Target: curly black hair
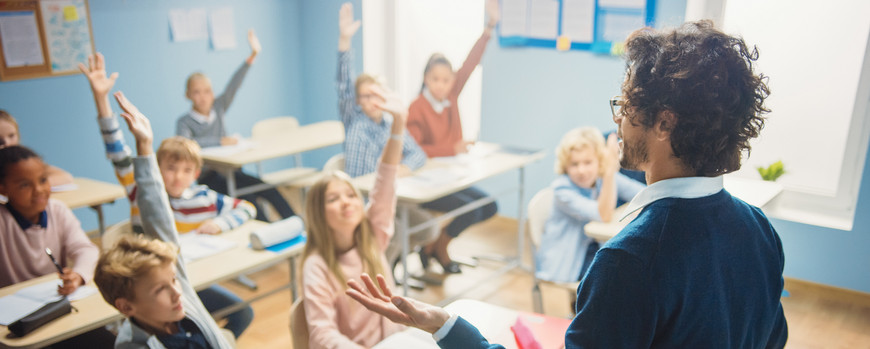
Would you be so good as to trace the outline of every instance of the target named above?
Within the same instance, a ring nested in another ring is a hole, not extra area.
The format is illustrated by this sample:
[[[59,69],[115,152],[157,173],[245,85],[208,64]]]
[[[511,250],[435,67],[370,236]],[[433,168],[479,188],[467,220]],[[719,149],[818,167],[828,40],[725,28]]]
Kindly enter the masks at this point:
[[[32,150],[26,147],[18,145],[14,145],[0,148],[0,180],[4,180],[8,174],[9,167],[17,162],[33,158],[42,159],[39,155]]]
[[[727,35],[715,28],[711,21],[687,22],[675,30],[661,31],[646,28],[633,32],[626,41],[625,48],[627,74],[622,89],[624,104],[622,110],[633,124],[640,124],[647,129],[655,126],[662,111],[672,112],[677,121],[671,130],[670,140],[674,155],[698,176],[714,176],[739,170],[741,163],[741,155],[745,151],[748,155],[751,149],[749,139],[757,137],[764,124],[763,114],[769,112],[763,103],[769,94],[765,75],[753,73],[753,64],[758,58],[757,47],[749,48],[742,38]]]

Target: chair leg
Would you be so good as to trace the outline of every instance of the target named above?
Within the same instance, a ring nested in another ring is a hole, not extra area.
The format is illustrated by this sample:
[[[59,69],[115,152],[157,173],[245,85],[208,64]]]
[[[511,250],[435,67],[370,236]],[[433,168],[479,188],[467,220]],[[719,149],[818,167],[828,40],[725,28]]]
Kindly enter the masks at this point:
[[[542,296],[539,282],[535,278],[534,283],[532,290],[533,303],[534,311],[537,313],[543,313],[543,303]]]

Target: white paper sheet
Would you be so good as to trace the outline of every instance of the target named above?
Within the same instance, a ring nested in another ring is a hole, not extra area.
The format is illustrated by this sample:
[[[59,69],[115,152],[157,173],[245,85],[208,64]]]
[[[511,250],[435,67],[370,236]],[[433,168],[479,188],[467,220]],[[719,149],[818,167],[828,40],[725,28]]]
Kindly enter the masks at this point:
[[[562,16],[562,34],[568,37],[572,42],[591,43],[594,39],[594,30],[595,0],[563,0]]]
[[[246,139],[237,137],[238,141],[237,145],[221,146],[202,148],[201,153],[202,155],[219,156],[228,156],[236,154],[255,147],[256,146],[256,142]]]
[[[646,0],[599,0],[599,6],[604,7],[628,8],[633,9],[641,9],[645,8],[646,4]]]
[[[0,316],[0,325],[8,325],[29,314],[47,304],[61,299],[63,297],[57,293],[57,289],[61,282],[60,280],[51,280],[22,289],[11,295],[0,298]],[[74,292],[66,297],[71,301],[75,301],[95,294],[99,290],[90,286],[81,286]]]
[[[170,27],[173,41],[180,42],[204,39],[208,39],[208,28],[207,13],[205,9],[197,8],[195,9],[171,9],[169,12]]]
[[[529,10],[529,19],[528,36],[533,38],[544,39],[556,39],[558,34],[558,24],[559,2],[556,0],[531,0],[531,4]]]
[[[44,64],[43,54],[38,31],[35,13],[34,11],[18,11],[16,12],[0,12],[0,40],[2,40],[6,66],[10,68],[32,65],[40,65]]]
[[[505,37],[514,36],[524,36],[527,34],[528,26],[528,4],[526,0],[502,0],[501,5],[501,9],[500,34]]]
[[[216,254],[223,251],[233,248],[237,245],[235,242],[213,235],[190,233],[180,235],[178,241],[183,259],[187,263]]]
[[[211,42],[214,49],[219,50],[233,49],[237,46],[235,37],[234,16],[233,8],[228,7],[224,7],[212,11],[209,16]]]

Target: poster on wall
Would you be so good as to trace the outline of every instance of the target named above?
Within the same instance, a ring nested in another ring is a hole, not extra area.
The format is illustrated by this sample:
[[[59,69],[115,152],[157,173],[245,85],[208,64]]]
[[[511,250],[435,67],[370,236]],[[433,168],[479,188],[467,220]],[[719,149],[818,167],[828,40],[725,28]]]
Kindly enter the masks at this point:
[[[76,70],[78,62],[87,62],[87,57],[93,52],[87,8],[84,0],[42,0],[41,7],[43,22],[52,71],[65,71]]]

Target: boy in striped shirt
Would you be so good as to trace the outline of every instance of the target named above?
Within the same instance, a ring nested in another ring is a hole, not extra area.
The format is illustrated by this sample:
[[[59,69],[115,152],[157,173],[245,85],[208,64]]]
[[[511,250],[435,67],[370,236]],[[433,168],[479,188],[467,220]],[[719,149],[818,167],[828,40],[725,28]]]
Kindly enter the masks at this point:
[[[181,137],[173,137],[163,141],[157,151],[157,160],[173,212],[179,234],[190,233],[217,234],[236,228],[256,215],[256,208],[250,202],[220,194],[203,185],[192,186],[202,167],[200,148],[194,141]],[[132,152],[125,142],[118,118],[112,111],[108,95],[117,77],[117,72],[107,77],[103,55],[99,54],[89,57],[88,68],[81,63],[79,67],[88,79],[93,93],[98,113],[98,122],[108,157],[112,163],[119,181],[126,190],[131,209],[131,224],[135,233],[144,233],[143,227],[136,198],[137,188],[133,172]],[[243,301],[240,298],[222,287],[215,285],[197,293],[207,309],[212,312]],[[229,315],[226,327],[237,337],[244,331],[253,319],[253,309],[249,306]]]

